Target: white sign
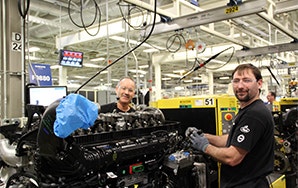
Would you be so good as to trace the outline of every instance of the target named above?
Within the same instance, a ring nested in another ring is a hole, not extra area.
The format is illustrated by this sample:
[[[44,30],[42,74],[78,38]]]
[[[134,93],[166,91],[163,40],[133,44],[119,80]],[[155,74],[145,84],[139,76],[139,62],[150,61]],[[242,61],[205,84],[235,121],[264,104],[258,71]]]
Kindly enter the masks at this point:
[[[21,51],[22,49],[21,41],[22,37],[20,33],[12,32],[12,43],[11,47],[12,51]]]
[[[12,41],[15,42],[21,42],[21,40],[22,38],[20,33],[12,32]]]

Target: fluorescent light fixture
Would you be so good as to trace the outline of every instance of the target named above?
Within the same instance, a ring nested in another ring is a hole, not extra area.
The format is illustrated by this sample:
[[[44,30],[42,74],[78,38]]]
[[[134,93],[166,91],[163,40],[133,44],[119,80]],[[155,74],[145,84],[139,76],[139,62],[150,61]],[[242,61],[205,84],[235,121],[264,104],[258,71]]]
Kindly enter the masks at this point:
[[[139,68],[142,69],[149,68],[149,65],[140,65]]]
[[[220,80],[228,80],[230,78],[227,76],[222,76],[224,77],[219,77]]]
[[[30,47],[29,50],[29,52],[35,52],[40,50],[40,48],[38,47]]]
[[[143,50],[143,52],[148,53],[159,52],[159,50],[154,48],[151,48]]]
[[[71,88],[77,88],[81,86],[81,84],[71,83],[66,85],[68,86],[66,87]]]
[[[189,83],[193,82],[193,80],[183,80],[184,83]]]
[[[202,80],[202,78],[200,77],[194,77],[191,79],[196,80]]]
[[[89,60],[93,62],[96,61],[102,61],[106,59],[103,57],[98,57],[100,58],[94,58]]]
[[[111,79],[111,81],[118,82],[121,80],[119,79]]]
[[[182,74],[186,72],[187,71],[183,69],[181,70],[174,70],[173,73],[177,73]]]
[[[50,69],[57,69],[61,66],[59,65],[52,65],[51,64]]]
[[[171,78],[162,78],[163,81],[171,80]]]
[[[138,41],[129,39],[129,40],[123,37],[116,36],[113,36],[109,38],[115,40],[122,42],[129,42],[131,44],[137,45],[141,43],[139,42]],[[147,47],[152,48],[152,46],[148,44],[144,43],[141,45]]]
[[[138,77],[143,78],[144,76],[144,74],[141,74],[137,75],[133,75],[133,77],[137,78]]]
[[[108,73],[107,69],[106,71],[103,71],[99,74],[107,74]]]
[[[242,37],[247,35],[245,33],[242,33],[240,36],[240,33],[237,33],[233,35],[233,38],[237,38],[241,36],[242,36]]]
[[[147,72],[142,70],[130,69],[129,72],[135,73],[146,74]]]
[[[89,77],[83,76],[73,76],[73,78],[84,79],[88,78]]]
[[[84,65],[82,66],[93,68],[102,68],[103,66],[93,64],[89,63],[84,63]]]
[[[184,87],[180,86],[178,86],[173,89],[177,90],[184,90]]]
[[[181,76],[180,75],[168,73],[169,74],[164,74],[164,76],[175,78],[180,78]]]

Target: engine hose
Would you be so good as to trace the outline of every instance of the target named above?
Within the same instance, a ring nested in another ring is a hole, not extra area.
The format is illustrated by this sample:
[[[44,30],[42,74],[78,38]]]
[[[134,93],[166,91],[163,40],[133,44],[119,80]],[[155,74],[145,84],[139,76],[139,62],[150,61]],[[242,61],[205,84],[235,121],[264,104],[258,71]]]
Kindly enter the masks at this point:
[[[26,172],[19,172],[21,173],[16,173],[9,177],[9,179],[8,179],[6,184],[6,188],[8,188],[12,185],[15,185],[12,183],[16,183],[15,179],[16,180],[20,180],[18,181],[16,182],[20,183],[19,181],[23,181],[26,183],[25,187],[29,187],[33,188],[35,187],[39,187],[37,179],[37,176],[33,174]],[[20,177],[26,177],[30,179],[31,186],[28,186],[28,181],[24,181],[24,179],[20,179]]]

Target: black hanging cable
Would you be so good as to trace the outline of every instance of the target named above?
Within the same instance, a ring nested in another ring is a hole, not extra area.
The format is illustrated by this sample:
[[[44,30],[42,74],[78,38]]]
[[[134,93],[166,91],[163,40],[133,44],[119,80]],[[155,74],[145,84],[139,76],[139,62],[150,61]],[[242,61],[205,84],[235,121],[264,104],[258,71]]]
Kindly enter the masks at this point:
[[[108,65],[100,70],[94,75],[81,85],[74,93],[79,93],[77,92],[92,80],[96,77],[102,72],[110,67],[116,63],[124,57],[135,50],[148,40],[152,33],[154,29],[156,18],[157,0],[155,0],[154,3],[154,14],[153,23],[150,31],[146,38],[140,43],[133,48],[128,51],[122,55],[113,62]]]
[[[101,20],[101,12],[98,5],[95,0],[93,0],[95,9],[95,14],[94,18],[90,24],[86,25],[85,24],[83,16],[83,1],[81,0],[80,3],[80,18],[82,25],[77,24],[73,19],[70,12],[70,8],[71,0],[70,0],[68,4],[68,14],[71,21],[74,25],[80,28],[82,28],[91,36],[95,36],[99,33]],[[97,15],[99,15],[98,22],[98,27],[97,31],[93,34],[92,34],[86,29],[91,26],[95,23],[95,22],[97,18]]]
[[[206,66],[204,67],[207,69],[212,70],[216,70],[224,66],[230,62],[235,52],[235,48],[236,47],[232,46],[228,48],[223,51],[226,51],[230,49],[234,49],[233,50],[227,61],[223,64],[214,68],[213,68]]]
[[[186,43],[186,41],[182,34],[181,34],[176,33],[174,34],[167,39],[166,44],[166,48],[169,52],[174,53],[180,50],[182,46],[182,45]],[[176,41],[178,38],[178,47],[176,49],[172,50],[170,49]]]
[[[212,60],[216,58],[221,54],[226,51],[230,49],[232,47],[228,47],[230,48],[225,49],[218,53],[214,55],[202,63],[198,63],[200,64],[197,66],[192,70],[188,72],[179,79],[178,82],[179,82],[183,79],[197,70],[201,68],[211,61]]]
[[[186,44],[186,41],[184,37],[181,33],[176,33],[174,34],[167,39],[166,44],[166,49],[168,52],[175,53],[181,49],[182,45]],[[170,49],[174,43],[175,43],[178,38],[178,47],[175,49],[174,50]],[[187,48],[185,48],[186,58],[185,62],[186,62],[187,65],[188,63],[188,57]]]
[[[70,8],[72,0],[69,0],[68,5],[68,15],[72,23],[76,26],[80,28],[83,28],[83,25],[80,25],[76,23],[73,19],[71,15]],[[97,15],[97,7],[96,10],[94,18],[92,22],[88,25],[86,26],[85,24],[85,27],[89,27],[95,23]],[[82,14],[82,0],[81,3],[81,7],[80,11],[81,10],[80,14]]]
[[[22,7],[22,0],[18,0],[18,10],[22,18],[25,19],[27,14],[28,14],[30,4],[30,0],[26,0],[27,4],[26,2],[26,7],[23,12]]]
[[[145,16],[142,9],[138,7],[134,6],[131,7],[133,8],[128,8],[127,19],[126,16],[125,17],[124,13],[121,7],[125,6],[129,7],[132,5],[124,5],[120,4],[120,1],[118,4],[119,9],[123,19],[129,26],[135,30],[141,30],[147,25],[148,15],[146,19],[145,20]],[[133,26],[129,21],[131,15],[133,10],[137,10],[134,12],[140,12],[140,13],[143,18],[142,23],[138,26]]]
[[[270,73],[271,75],[279,86],[280,86],[280,84],[275,76],[271,70],[269,66],[266,66],[266,67]]]
[[[83,5],[82,7],[83,3],[82,0],[81,1],[81,13],[80,15],[82,24],[85,31],[91,36],[95,36],[99,33],[101,20],[101,15],[100,10],[95,0],[93,0],[94,4],[95,4],[96,14],[95,18],[96,20],[97,12],[98,10],[99,12],[99,17],[97,31],[93,34],[92,34],[87,30],[87,26],[85,25],[82,12],[83,12]]]

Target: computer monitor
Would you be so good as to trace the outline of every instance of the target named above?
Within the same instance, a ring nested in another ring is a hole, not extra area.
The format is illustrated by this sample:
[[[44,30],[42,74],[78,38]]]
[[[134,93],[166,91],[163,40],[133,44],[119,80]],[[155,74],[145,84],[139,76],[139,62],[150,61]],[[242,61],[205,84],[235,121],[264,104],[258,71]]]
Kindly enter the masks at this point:
[[[74,67],[80,68],[83,67],[83,52],[72,51],[68,50],[60,50],[59,59],[59,65],[63,66]]]
[[[52,103],[58,99],[65,97],[67,94],[67,87],[65,86],[36,86],[32,87],[29,87],[29,104],[33,105],[37,105],[48,106]]]

